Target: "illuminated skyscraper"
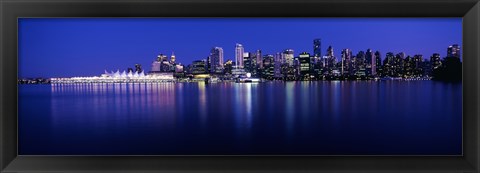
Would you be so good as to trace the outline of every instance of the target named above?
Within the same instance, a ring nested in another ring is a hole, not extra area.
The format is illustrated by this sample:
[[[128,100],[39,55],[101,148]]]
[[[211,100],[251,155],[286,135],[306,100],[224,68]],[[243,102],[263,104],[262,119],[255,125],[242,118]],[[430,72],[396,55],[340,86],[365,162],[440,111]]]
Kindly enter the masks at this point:
[[[243,68],[244,64],[243,63],[244,48],[242,44],[237,43],[235,49],[235,59],[237,68]]]
[[[321,51],[321,39],[314,39],[313,42],[314,46],[313,47],[314,57],[320,57],[322,56]]]
[[[262,53],[261,50],[257,50],[256,53],[256,66],[261,69],[263,69]]]
[[[461,53],[460,46],[457,44],[452,44],[454,45],[450,45],[447,49],[447,57],[455,57],[459,58],[461,57]]]
[[[306,52],[302,52],[299,56],[298,61],[299,59],[299,63],[300,69],[299,67],[300,73],[300,75],[303,77],[307,77],[310,71],[310,54]]]
[[[375,76],[376,74],[376,61],[375,56],[372,50],[371,49],[367,49],[366,54],[366,67],[367,71],[366,72],[368,76]]]
[[[294,60],[294,50],[292,49],[287,49],[283,51],[282,56],[282,60],[285,61],[286,64],[287,62],[288,66],[293,66]]]
[[[352,51],[349,49],[343,49],[341,53],[341,67],[340,71],[342,75],[349,75],[351,72],[353,67],[352,64]]]
[[[223,49],[220,47],[213,47],[211,50],[209,58],[209,62],[210,72],[212,73],[221,72],[219,71],[223,70]]]

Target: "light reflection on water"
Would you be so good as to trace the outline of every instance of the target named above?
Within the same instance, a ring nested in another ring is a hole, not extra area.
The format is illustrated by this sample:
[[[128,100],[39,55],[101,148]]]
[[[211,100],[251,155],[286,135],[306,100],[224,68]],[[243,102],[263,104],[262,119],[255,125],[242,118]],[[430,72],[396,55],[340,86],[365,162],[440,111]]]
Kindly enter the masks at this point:
[[[458,153],[461,149],[461,85],[450,84],[427,81],[390,81],[376,82],[372,81],[326,82],[270,82],[257,84],[219,83],[208,84],[201,83],[84,84],[20,85],[19,92],[19,127],[25,127],[19,134],[19,141],[28,141],[20,144],[20,152],[26,154],[237,154],[439,154]]]

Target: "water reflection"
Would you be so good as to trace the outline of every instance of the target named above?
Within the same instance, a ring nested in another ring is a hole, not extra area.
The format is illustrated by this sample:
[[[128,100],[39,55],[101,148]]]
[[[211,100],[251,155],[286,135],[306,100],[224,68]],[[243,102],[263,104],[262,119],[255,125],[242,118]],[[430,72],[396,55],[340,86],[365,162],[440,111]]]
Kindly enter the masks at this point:
[[[19,127],[28,127],[19,134],[19,141],[30,141],[19,147],[24,154],[39,151],[58,153],[83,154],[74,152],[79,150],[93,154],[228,154],[257,153],[270,154],[274,153],[347,154],[374,154],[391,153],[393,147],[397,153],[410,154],[415,153],[434,154],[456,153],[461,150],[461,113],[462,100],[461,85],[448,84],[429,81],[419,81],[403,82],[395,81],[373,82],[360,81],[356,82],[274,82],[255,84],[221,83],[206,84],[202,82],[197,83],[81,84],[26,85],[19,85]]]

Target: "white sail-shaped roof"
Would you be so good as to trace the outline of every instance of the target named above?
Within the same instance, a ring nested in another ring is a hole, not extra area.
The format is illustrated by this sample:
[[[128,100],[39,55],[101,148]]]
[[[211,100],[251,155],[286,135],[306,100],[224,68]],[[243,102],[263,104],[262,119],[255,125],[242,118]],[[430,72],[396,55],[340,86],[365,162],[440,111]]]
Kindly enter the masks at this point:
[[[132,76],[136,77],[139,77],[139,75],[138,71],[135,71],[134,75]]]
[[[123,71],[121,75],[121,77],[126,77],[127,76],[125,71]]]
[[[141,77],[144,77],[145,75],[144,71],[143,70],[140,74]]]
[[[129,71],[127,75],[127,77],[132,77],[133,75],[132,71]]]

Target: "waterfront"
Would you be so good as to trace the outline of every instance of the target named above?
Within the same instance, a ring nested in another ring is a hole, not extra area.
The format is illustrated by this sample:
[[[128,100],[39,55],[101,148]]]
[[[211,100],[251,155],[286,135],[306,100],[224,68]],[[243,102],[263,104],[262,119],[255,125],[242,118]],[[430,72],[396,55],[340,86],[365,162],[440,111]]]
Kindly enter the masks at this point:
[[[218,83],[206,84],[202,82],[195,83],[103,84],[63,84],[41,85],[19,85],[19,154],[24,155],[70,155],[99,155],[204,154],[269,154],[280,155],[297,154],[354,155],[358,154],[391,155],[448,155],[461,154],[462,134],[462,85],[430,81],[308,81],[306,82],[266,82],[257,84],[245,83]]]

